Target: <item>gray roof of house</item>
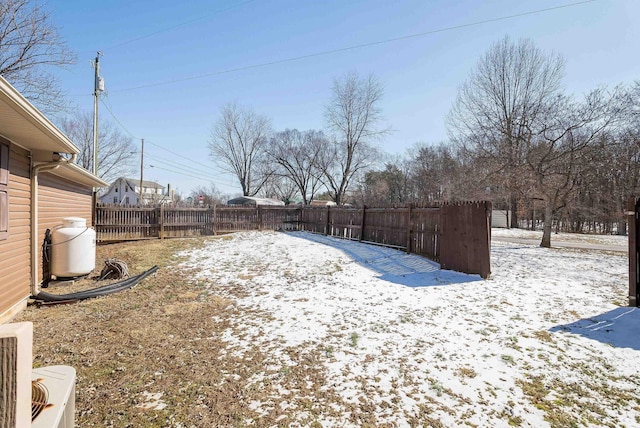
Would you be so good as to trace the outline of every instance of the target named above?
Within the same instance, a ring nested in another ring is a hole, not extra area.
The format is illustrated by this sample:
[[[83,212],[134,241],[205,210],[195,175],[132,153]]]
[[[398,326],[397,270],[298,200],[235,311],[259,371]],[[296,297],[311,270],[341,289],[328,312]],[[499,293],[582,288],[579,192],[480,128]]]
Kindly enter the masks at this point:
[[[143,180],[143,187],[150,188],[160,188],[164,189],[164,186],[152,181]],[[139,179],[120,177],[124,180],[131,186],[135,187],[140,185],[140,181]]]

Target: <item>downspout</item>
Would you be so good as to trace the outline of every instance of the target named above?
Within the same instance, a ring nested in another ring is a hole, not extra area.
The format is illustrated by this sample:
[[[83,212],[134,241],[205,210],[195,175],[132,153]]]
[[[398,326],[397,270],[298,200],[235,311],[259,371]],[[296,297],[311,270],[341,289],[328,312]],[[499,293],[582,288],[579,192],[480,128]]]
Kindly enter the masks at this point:
[[[31,180],[31,288],[31,296],[34,297],[40,293],[38,277],[38,251],[39,247],[38,234],[38,201],[39,189],[38,176],[40,172],[52,171],[64,164],[75,162],[76,154],[72,154],[71,159],[61,159],[55,162],[36,165],[32,167]]]

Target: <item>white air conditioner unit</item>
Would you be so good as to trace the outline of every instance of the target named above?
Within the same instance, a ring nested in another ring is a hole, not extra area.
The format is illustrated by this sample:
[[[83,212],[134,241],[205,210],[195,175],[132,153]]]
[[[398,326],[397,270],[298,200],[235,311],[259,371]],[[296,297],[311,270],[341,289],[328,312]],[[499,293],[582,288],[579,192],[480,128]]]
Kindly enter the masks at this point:
[[[0,402],[6,404],[0,407],[0,428],[71,428],[75,426],[75,368],[67,366],[54,366],[32,369],[32,351],[33,329],[32,322],[19,323],[0,325]],[[33,419],[34,412],[39,412]]]
[[[42,410],[39,415],[34,418],[31,424],[32,428],[74,428],[75,406],[75,385],[76,373],[74,368],[69,366],[50,366],[32,370],[32,376],[33,382],[39,382],[35,385],[43,386],[48,392],[48,400],[46,400],[47,407]],[[41,403],[34,403],[34,408]]]

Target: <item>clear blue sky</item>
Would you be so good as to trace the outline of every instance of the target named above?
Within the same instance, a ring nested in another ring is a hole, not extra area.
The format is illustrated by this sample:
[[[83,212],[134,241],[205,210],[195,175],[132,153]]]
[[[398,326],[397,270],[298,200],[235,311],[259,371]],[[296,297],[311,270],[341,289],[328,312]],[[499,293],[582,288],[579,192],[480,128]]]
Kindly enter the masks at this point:
[[[235,101],[271,118],[274,129],[324,129],[324,106],[330,97],[332,80],[350,71],[377,75],[386,88],[382,106],[386,124],[396,130],[379,143],[382,150],[392,155],[402,153],[417,142],[437,143],[448,139],[444,120],[458,90],[484,52],[506,34],[513,39],[528,37],[541,49],[562,54],[566,60],[565,86],[568,92],[580,95],[600,85],[612,86],[640,79],[640,0],[602,0],[350,50],[220,74],[215,73],[484,21],[574,3],[570,0],[517,1],[513,0],[324,0],[228,0],[150,1],[110,0],[99,2],[80,0],[48,0],[47,5],[66,42],[78,53],[78,65],[59,73],[65,89],[79,110],[92,111],[93,70],[89,64],[98,50],[103,51],[101,67],[107,90],[103,99],[129,133],[145,140],[145,178],[171,185],[186,196],[193,187],[213,183],[223,192],[234,195],[240,192],[234,177],[219,171],[209,155],[208,142],[211,128],[224,104]],[[100,113],[111,120],[108,110],[101,104]],[[161,147],[190,159],[179,158]],[[174,174],[158,167],[179,171]],[[171,159],[181,164],[170,165]]]

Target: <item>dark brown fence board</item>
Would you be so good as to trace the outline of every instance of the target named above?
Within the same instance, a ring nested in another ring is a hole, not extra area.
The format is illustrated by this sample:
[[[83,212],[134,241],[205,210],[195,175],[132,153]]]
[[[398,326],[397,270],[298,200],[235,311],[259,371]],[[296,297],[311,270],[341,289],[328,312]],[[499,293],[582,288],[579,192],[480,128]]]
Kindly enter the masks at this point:
[[[441,212],[441,233],[442,239],[440,243],[440,263],[442,268],[469,273],[476,273],[486,279],[490,273],[490,235],[491,203],[483,201],[474,203],[459,203],[443,204]]]
[[[438,262],[440,258],[440,208],[413,208],[411,212],[411,240],[412,252],[429,258]]]
[[[280,230],[293,231],[298,230],[298,224],[300,220],[300,207],[280,207],[276,206],[272,207],[260,207],[262,228],[268,230]]]
[[[102,206],[99,205],[96,209],[96,220],[95,227],[100,241],[110,241],[144,239],[158,237],[159,229],[158,212],[158,208],[140,207]]]
[[[332,208],[328,211],[330,212],[329,229],[329,235],[352,240],[361,240],[362,210],[354,208]]]
[[[239,231],[256,230],[258,226],[257,210],[255,208],[233,207],[216,207],[215,216],[214,220],[216,233],[222,233]]]
[[[329,207],[306,207],[301,210],[299,230],[303,230],[315,233],[326,233],[326,227],[329,211]]]

